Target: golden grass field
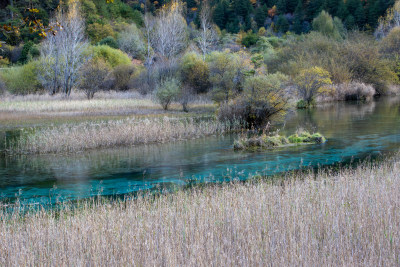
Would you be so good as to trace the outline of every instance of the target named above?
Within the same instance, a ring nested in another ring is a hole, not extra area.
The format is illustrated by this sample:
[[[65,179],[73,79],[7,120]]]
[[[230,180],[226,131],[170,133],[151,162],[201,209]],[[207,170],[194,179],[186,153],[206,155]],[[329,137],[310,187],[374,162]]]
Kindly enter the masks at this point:
[[[365,164],[355,169],[344,169],[336,173],[322,172],[318,174],[288,174],[281,180],[272,183],[267,180],[256,180],[244,183],[231,183],[220,186],[208,186],[175,192],[157,197],[143,196],[138,199],[113,202],[90,200],[73,209],[66,205],[60,213],[53,210],[9,213],[3,210],[0,214],[0,266],[7,266],[303,266],[400,266],[400,163],[398,158],[375,165]]]

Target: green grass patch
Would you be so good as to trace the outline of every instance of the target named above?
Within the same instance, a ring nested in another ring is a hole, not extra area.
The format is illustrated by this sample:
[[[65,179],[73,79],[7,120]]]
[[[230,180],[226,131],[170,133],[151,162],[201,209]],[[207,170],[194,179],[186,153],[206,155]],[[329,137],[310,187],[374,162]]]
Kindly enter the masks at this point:
[[[235,141],[233,146],[235,150],[252,150],[260,148],[275,148],[292,145],[305,144],[321,144],[326,142],[326,138],[319,133],[314,133],[312,134],[307,131],[301,130],[296,133],[288,137],[277,134],[273,135],[268,135],[264,134],[260,136],[244,137],[244,136]]]

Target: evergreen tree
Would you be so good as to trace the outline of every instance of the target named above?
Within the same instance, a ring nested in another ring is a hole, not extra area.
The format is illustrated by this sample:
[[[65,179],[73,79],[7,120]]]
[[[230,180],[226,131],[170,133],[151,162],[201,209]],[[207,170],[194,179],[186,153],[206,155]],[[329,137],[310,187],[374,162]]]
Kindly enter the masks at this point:
[[[326,11],[332,15],[332,16],[336,16],[337,14],[339,4],[340,0],[328,0],[326,1],[326,5],[325,7]]]
[[[267,8],[265,4],[263,6],[258,8],[255,10],[254,19],[257,24],[258,27],[263,27],[267,16]]]
[[[287,12],[292,13],[294,13],[298,4],[298,0],[288,0],[286,1],[287,5],[287,9],[286,7]]]
[[[337,11],[336,16],[342,20],[345,20],[349,14],[349,12],[348,12],[346,4],[345,5],[344,0],[339,0],[339,5]]]
[[[226,23],[227,23],[228,7],[228,3],[224,0],[220,1],[215,8],[213,15],[213,19],[217,26],[221,28],[221,29],[225,29]]]
[[[278,18],[276,24],[277,31],[282,33],[286,33],[289,29],[290,25],[287,19],[284,15],[280,14]]]
[[[279,14],[283,14],[287,13],[287,0],[278,0],[277,4],[276,4]]]
[[[314,18],[323,10],[324,4],[325,3],[324,0],[310,0],[307,7],[307,16],[310,21]]]
[[[354,14],[359,5],[361,5],[361,4],[360,0],[347,0],[346,2],[346,6],[348,11],[350,14]]]
[[[233,33],[238,33],[240,29],[239,24],[239,20],[236,16],[234,19],[227,23],[226,28],[227,31]]]
[[[350,16],[349,14],[345,20],[345,24],[347,29],[354,29],[356,26],[356,24],[354,16],[350,14]]]
[[[294,17],[293,30],[296,34],[301,34],[303,31],[303,23],[305,14],[304,13],[304,9],[302,0],[298,0],[298,3],[294,13]]]
[[[354,14],[356,25],[357,23],[358,28],[363,29],[366,22],[366,17],[364,8],[361,3],[360,3],[356,9]]]

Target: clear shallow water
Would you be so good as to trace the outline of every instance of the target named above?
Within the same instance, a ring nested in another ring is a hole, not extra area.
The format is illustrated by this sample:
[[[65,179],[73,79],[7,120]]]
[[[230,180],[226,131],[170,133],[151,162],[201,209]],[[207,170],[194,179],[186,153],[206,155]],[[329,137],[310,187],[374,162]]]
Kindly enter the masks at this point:
[[[300,127],[322,132],[328,139],[327,144],[301,146],[254,152],[234,152],[231,147],[236,136],[211,137],[169,144],[92,151],[76,155],[53,155],[8,157],[0,155],[0,201],[12,203],[17,197],[24,203],[46,203],[65,200],[75,200],[97,195],[121,195],[144,189],[153,189],[161,185],[184,185],[192,179],[203,181],[220,181],[226,179],[246,179],[249,174],[259,173],[268,175],[297,169],[301,166],[321,166],[360,160],[370,156],[383,155],[400,150],[400,98],[386,98],[369,104],[337,103],[308,111],[299,111],[291,116],[282,128],[283,132],[291,133]]]

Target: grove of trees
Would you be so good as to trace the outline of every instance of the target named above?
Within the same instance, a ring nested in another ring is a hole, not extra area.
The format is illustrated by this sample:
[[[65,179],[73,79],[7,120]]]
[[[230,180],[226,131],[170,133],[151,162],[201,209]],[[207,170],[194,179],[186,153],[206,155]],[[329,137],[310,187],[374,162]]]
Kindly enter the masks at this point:
[[[0,50],[0,84],[11,94],[25,94],[39,92],[60,93],[68,97],[73,90],[82,90],[90,100],[98,90],[136,90],[143,94],[150,94],[157,98],[163,108],[168,109],[173,102],[180,103],[183,111],[188,111],[190,102],[194,95],[205,94],[219,105],[218,118],[226,120],[240,120],[249,127],[264,127],[271,118],[280,119],[296,101],[303,101],[298,107],[308,107],[317,101],[352,99],[371,99],[371,94],[381,95],[399,92],[400,60],[398,46],[400,42],[400,3],[392,1],[328,0],[236,0],[151,2],[116,1],[96,0],[42,1],[36,3],[14,0],[5,4],[0,14],[3,26],[2,35],[3,45]],[[26,22],[35,21],[44,27],[40,32],[26,23],[18,24],[18,20],[33,14]]]

